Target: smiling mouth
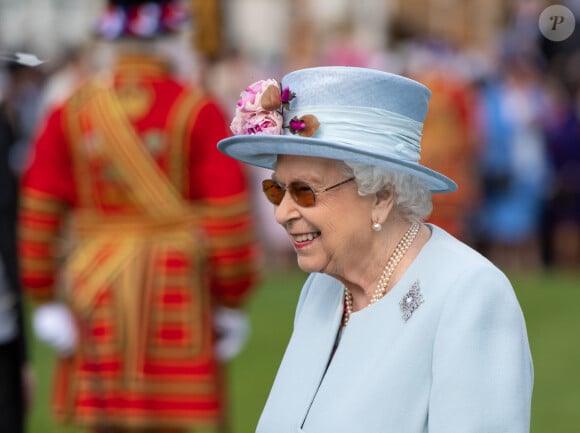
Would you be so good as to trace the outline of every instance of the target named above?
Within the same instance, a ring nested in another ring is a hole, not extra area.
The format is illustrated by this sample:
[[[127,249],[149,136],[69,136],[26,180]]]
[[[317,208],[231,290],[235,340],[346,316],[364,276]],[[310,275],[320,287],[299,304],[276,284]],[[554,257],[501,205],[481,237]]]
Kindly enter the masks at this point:
[[[313,232],[311,233],[301,234],[292,236],[295,242],[299,243],[311,241],[315,239],[320,236],[321,232]]]

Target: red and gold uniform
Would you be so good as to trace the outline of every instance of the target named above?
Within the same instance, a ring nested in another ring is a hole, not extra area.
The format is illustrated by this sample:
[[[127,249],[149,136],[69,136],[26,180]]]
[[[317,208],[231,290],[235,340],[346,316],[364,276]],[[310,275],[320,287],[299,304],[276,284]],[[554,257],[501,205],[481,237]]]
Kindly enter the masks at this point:
[[[164,62],[144,56],[123,56],[112,75],[88,80],[62,105],[49,115],[37,134],[28,167],[22,179],[22,202],[20,214],[20,249],[22,257],[22,277],[26,292],[38,303],[62,299],[72,310],[79,330],[79,344],[72,357],[60,359],[56,380],[54,405],[59,418],[86,426],[148,427],[200,426],[217,424],[223,414],[223,389],[213,345],[212,308],[217,305],[240,308],[257,282],[258,247],[255,240],[245,174],[238,163],[217,151],[216,142],[229,134],[227,124],[216,104],[201,93],[175,80]]]
[[[427,73],[417,78],[433,92],[429,105],[429,110],[424,123],[422,142],[421,162],[435,170],[441,172],[455,180],[460,187],[456,192],[433,195],[433,213],[428,220],[466,242],[470,234],[468,230],[470,215],[477,206],[479,200],[477,178],[474,174],[476,169],[477,145],[473,137],[474,122],[473,95],[467,84],[457,78]]]

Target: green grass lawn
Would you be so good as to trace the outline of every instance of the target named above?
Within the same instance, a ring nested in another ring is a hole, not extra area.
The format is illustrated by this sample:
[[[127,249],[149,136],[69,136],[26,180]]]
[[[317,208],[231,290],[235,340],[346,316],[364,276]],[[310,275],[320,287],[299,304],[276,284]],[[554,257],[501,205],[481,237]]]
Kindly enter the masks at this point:
[[[577,372],[580,365],[580,273],[530,273],[509,274],[515,288],[527,321],[529,338],[535,365],[535,381],[531,433],[577,433],[580,429],[580,376]],[[231,400],[230,405],[233,433],[249,433],[253,432],[290,334],[294,310],[300,287],[305,278],[304,274],[298,271],[279,271],[268,277],[249,305],[249,310],[253,330],[251,339],[243,352],[229,367],[229,376]],[[36,398],[30,415],[28,433],[78,433],[78,430],[58,428],[52,421],[49,410],[51,374],[54,360],[49,349],[31,340],[31,348],[36,374]]]

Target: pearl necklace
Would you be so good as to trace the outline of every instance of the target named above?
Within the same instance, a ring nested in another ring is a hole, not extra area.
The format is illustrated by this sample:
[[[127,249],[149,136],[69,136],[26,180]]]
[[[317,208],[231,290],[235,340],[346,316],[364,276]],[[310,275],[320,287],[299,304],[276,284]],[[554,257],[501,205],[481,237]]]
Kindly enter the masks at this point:
[[[398,243],[393,253],[390,257],[380,277],[376,289],[371,297],[368,305],[374,304],[386,294],[388,285],[391,277],[396,267],[409,249],[418,233],[421,226],[419,223],[413,223]],[[344,290],[345,294],[345,309],[342,326],[346,326],[353,311],[353,297],[351,292],[345,286]]]

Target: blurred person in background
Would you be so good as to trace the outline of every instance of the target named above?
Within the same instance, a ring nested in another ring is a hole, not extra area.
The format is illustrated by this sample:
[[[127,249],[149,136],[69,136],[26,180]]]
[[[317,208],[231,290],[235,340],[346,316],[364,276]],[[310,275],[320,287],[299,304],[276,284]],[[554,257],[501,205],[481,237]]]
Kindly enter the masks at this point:
[[[29,151],[31,140],[41,114],[41,100],[42,90],[46,76],[44,65],[35,65],[38,67],[31,67],[24,64],[12,62],[9,67],[10,73],[10,84],[8,90],[10,97],[10,104],[14,113],[14,120],[18,133],[16,140],[12,147],[10,154],[10,166],[19,176],[24,168],[26,156]]]
[[[561,82],[550,77],[547,87],[550,101],[550,109],[545,111],[544,122],[547,153],[553,177],[543,208],[541,223],[541,243],[542,263],[545,268],[550,269],[559,266],[576,268],[580,262],[580,90],[568,89]]]
[[[339,23],[326,35],[325,40],[321,49],[319,64],[309,66],[330,66],[328,65],[341,66],[368,67],[373,56],[371,51],[366,48],[363,44],[359,43],[356,39],[354,23],[351,17]]]
[[[543,118],[549,107],[539,64],[540,59],[523,53],[506,52],[496,77],[492,77],[480,88],[478,104],[478,129],[481,135],[479,162],[483,185],[482,202],[476,218],[478,243],[482,252],[507,266],[514,268],[521,268],[540,265],[538,236],[543,203],[551,181],[551,175],[547,157],[545,137],[543,129]]]
[[[67,425],[76,425],[94,432],[182,432],[206,428],[227,431],[227,384],[223,365],[243,348],[249,329],[243,306],[258,282],[259,250],[255,239],[247,179],[241,165],[217,151],[216,142],[229,135],[227,123],[216,102],[201,90],[174,78],[180,59],[174,57],[187,12],[179,1],[115,1],[108,2],[96,29],[99,37],[110,50],[112,67],[87,77],[62,104],[49,111],[38,129],[22,181],[20,212],[20,245],[23,288],[33,301],[32,326],[38,338],[58,351],[52,406],[57,419]]]
[[[426,165],[453,178],[462,187],[453,193],[433,195],[433,211],[427,220],[465,242],[471,241],[473,234],[471,230],[472,221],[479,204],[479,185],[477,168],[478,154],[477,140],[473,132],[475,127],[475,96],[468,77],[463,76],[461,71],[468,68],[461,65],[461,55],[450,43],[441,38],[422,38],[409,45],[407,74],[425,85],[433,92],[423,129],[421,161]]]
[[[280,83],[273,78],[253,83],[241,96],[231,128],[235,135],[218,142],[220,150],[238,160],[274,171],[262,184],[264,194],[273,205],[274,219],[284,228],[295,251],[300,269],[309,273],[298,300],[292,334],[257,428],[258,433],[370,433],[529,432],[533,371],[524,317],[513,289],[505,274],[479,253],[434,224],[423,223],[432,209],[431,193],[452,193],[458,186],[446,176],[420,164],[421,134],[430,96],[429,88],[405,77],[369,69],[348,67],[321,67],[289,72]]]
[[[568,38],[562,41],[552,41],[546,38],[540,38],[539,42],[543,55],[547,62],[546,86],[551,107],[544,113],[543,120],[548,158],[553,174],[553,180],[548,191],[542,217],[541,238],[542,264],[548,269],[563,267],[577,268],[580,261],[580,77],[578,73],[580,66],[580,33],[577,28]],[[580,2],[572,0],[561,2],[573,12],[577,26],[580,21]]]
[[[7,65],[3,62],[5,80],[0,89],[0,432],[5,433],[23,433],[25,429],[25,417],[31,390],[31,378],[26,344],[21,287],[18,272],[17,235],[18,185],[18,174],[11,162],[11,155],[20,139],[20,124],[15,80],[20,71],[29,67],[11,60]]]

